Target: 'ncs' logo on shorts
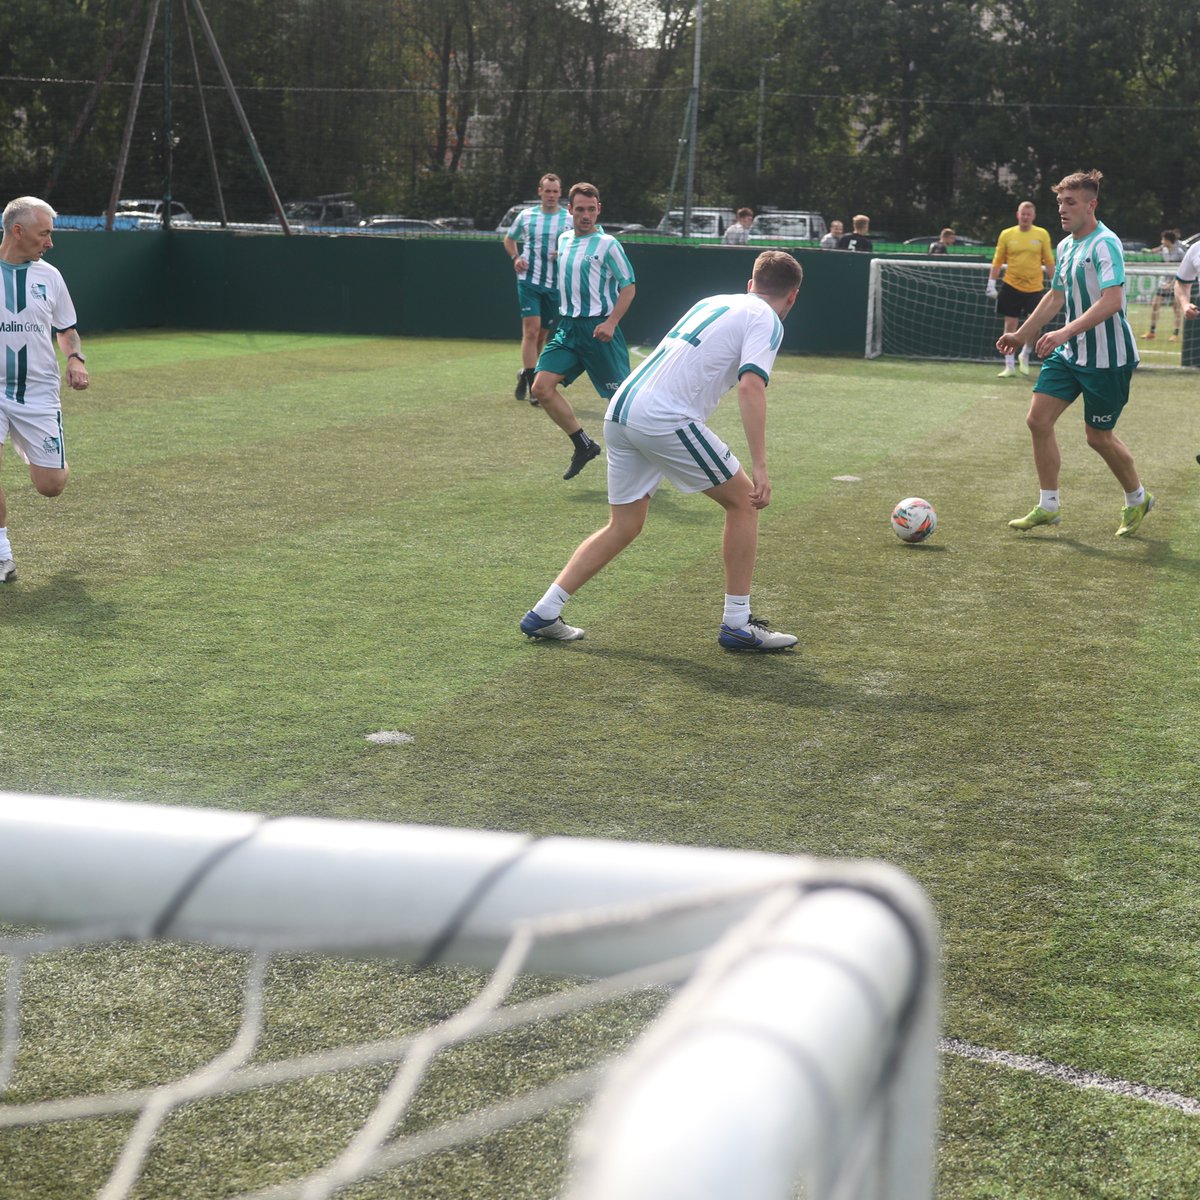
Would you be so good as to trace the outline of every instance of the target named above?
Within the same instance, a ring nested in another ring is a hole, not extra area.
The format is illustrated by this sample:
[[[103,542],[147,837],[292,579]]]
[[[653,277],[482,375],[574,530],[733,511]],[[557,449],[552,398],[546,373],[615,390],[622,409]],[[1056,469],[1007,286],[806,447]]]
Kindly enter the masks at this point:
[[[59,438],[48,434],[43,440],[42,447],[47,453],[54,454],[61,454],[61,442]]]

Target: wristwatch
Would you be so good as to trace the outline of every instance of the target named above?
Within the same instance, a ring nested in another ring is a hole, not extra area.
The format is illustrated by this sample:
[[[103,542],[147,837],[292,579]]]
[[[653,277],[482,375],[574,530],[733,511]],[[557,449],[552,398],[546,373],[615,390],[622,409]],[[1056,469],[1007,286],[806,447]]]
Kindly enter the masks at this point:
[[[68,359],[74,358],[79,360],[82,364],[87,362],[83,354],[78,352],[73,352],[67,355]]]

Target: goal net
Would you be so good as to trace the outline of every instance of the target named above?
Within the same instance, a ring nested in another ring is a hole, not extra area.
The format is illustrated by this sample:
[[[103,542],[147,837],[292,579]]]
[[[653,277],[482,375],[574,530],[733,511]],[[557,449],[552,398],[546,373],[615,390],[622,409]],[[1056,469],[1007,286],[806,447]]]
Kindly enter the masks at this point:
[[[6,967],[0,1069],[0,1159],[7,1197],[203,1198],[555,1196],[592,1200],[931,1198],[936,1089],[936,934],[928,902],[909,878],[887,866],[729,851],[232,813],[0,793],[0,968]]]
[[[985,294],[991,264],[980,262],[888,259],[876,258],[871,263],[867,316],[866,357],[892,356],[913,358],[989,362],[997,360],[995,342],[1003,331],[1003,319],[995,314],[995,301]],[[1144,366],[1200,366],[1200,336],[1193,321],[1180,324],[1179,340],[1172,340],[1177,323],[1174,319],[1172,297],[1163,290],[1173,287],[1173,269],[1151,264],[1126,264],[1127,288],[1127,313]],[[1060,328],[1064,320],[1061,311],[1045,329]],[[1152,318],[1157,322],[1156,338],[1146,341]]]

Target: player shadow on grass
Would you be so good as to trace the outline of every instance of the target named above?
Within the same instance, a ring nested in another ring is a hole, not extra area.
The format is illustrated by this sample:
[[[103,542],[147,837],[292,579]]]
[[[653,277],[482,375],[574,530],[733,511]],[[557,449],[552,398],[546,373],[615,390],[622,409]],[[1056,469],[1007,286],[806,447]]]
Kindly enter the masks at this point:
[[[712,662],[617,646],[606,646],[575,642],[575,652],[595,657],[640,663],[658,670],[669,670],[685,683],[703,691],[722,694],[739,701],[768,702],[804,709],[826,709],[893,714],[901,708],[907,712],[935,712],[946,715],[975,711],[976,706],[932,693],[886,691],[864,681],[862,686],[832,685],[812,670],[804,660],[802,644],[797,650],[758,654],[722,651],[714,645]]]
[[[18,577],[17,581],[0,587],[0,619],[15,624],[19,622],[34,625],[42,632],[49,630],[62,634],[72,634],[87,639],[111,634],[109,627],[119,614],[120,606],[110,601],[95,601],[79,571],[69,569],[61,571],[51,578],[33,584]]]
[[[1154,565],[1184,570],[1188,573],[1200,573],[1200,561],[1183,559],[1173,553],[1168,542],[1161,538],[1146,537],[1139,529],[1137,538],[1114,541],[1114,545],[1085,541],[1060,534],[1034,537],[1023,536],[1018,539],[1018,543],[1034,546],[1058,547],[1075,552],[1085,557],[1092,557],[1116,561],[1126,560],[1128,548],[1135,545],[1145,546]]]

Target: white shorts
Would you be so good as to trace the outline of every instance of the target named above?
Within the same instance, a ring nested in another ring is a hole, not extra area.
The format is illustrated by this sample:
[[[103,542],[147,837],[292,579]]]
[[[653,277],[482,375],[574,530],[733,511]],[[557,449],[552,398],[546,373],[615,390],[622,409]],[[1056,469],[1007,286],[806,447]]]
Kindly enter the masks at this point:
[[[10,436],[15,449],[25,463],[41,467],[66,468],[66,462],[61,410],[27,410],[22,406],[0,400],[0,451],[6,438]]]
[[[706,491],[732,479],[740,469],[740,463],[723,441],[704,424],[695,421],[672,433],[658,434],[646,433],[612,421],[606,421],[604,434],[607,457],[609,504],[632,503],[654,492],[665,477],[682,493]]]

